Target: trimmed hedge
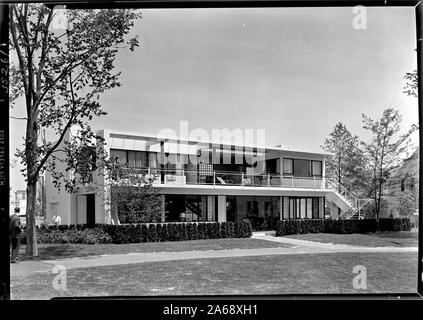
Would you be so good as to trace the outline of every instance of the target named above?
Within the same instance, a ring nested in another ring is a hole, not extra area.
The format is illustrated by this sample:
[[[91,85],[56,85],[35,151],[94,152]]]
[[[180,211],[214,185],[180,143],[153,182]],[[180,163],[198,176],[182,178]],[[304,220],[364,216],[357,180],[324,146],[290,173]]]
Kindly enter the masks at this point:
[[[308,219],[306,220],[283,220],[277,222],[276,232],[276,236],[280,236],[294,234],[319,233],[349,234],[356,233],[372,233],[377,231],[377,223],[376,219],[350,220],[334,220],[312,219]],[[411,226],[409,218],[381,218],[379,221],[379,231],[384,232],[409,231],[411,230]]]
[[[117,244],[130,243],[155,242],[175,241],[209,239],[232,238],[249,238],[252,234],[252,229],[249,222],[241,222],[237,223],[229,222],[216,222],[212,223],[189,223],[145,224],[105,225],[97,225],[92,228],[82,225],[77,225],[45,226],[37,227],[37,242],[42,243],[58,244],[75,243],[93,244],[98,243],[113,243]]]
[[[37,230],[37,242],[47,244],[67,244],[71,243],[78,244],[86,244],[107,243],[111,243],[112,239],[108,233],[104,232],[101,228],[95,227],[97,228],[87,229],[76,228],[66,229],[60,230],[59,228],[55,229],[39,228]],[[26,240],[23,238],[24,242]]]

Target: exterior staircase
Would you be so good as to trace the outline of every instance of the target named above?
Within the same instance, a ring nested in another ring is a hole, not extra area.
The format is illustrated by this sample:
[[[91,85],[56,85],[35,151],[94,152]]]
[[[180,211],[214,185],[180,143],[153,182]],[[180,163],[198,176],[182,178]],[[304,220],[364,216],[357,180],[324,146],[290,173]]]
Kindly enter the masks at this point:
[[[327,200],[333,202],[337,207],[341,209],[338,219],[361,219],[361,209],[369,203],[371,199],[361,199],[357,197],[353,194],[341,184],[331,179],[326,179],[325,184],[326,189],[334,191],[327,195]]]

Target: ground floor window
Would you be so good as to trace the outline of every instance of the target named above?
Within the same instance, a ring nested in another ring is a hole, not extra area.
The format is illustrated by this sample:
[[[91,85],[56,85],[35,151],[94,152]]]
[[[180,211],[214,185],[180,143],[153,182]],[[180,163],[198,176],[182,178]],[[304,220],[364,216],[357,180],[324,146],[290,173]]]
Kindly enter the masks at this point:
[[[247,220],[251,223],[253,230],[273,230],[276,228],[276,224],[279,219],[280,205],[280,197],[262,196],[226,196],[226,221],[233,222],[241,222]]]
[[[324,197],[283,197],[283,219],[324,219]]]
[[[164,210],[165,218],[165,222],[191,222],[212,221],[216,221],[216,196],[196,195],[165,195],[165,206]]]

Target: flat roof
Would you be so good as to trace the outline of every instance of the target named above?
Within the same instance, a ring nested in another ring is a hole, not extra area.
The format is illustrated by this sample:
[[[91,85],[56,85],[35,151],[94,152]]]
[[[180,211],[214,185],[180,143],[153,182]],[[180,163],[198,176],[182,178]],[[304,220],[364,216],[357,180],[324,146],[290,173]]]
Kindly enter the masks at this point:
[[[137,132],[125,131],[119,130],[104,129],[96,131],[98,132],[102,131],[111,135],[121,136],[121,138],[134,139],[145,139],[163,141],[183,143],[192,144],[202,144],[207,145],[211,144],[216,145],[220,145],[228,147],[234,147],[254,149],[255,148],[267,151],[272,151],[290,153],[299,153],[323,156],[328,157],[334,154],[321,151],[313,150],[306,150],[301,148],[297,148],[284,146],[269,146],[253,145],[230,143],[226,141],[218,141],[181,138],[180,136],[172,135],[155,135]]]

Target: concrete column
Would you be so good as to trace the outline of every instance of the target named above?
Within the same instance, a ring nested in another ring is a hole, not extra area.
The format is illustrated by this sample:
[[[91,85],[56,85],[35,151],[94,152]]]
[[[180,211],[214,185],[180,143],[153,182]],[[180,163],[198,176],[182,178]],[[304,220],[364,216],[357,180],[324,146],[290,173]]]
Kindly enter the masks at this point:
[[[218,222],[226,222],[226,196],[218,196],[218,203],[217,207],[218,217]]]

